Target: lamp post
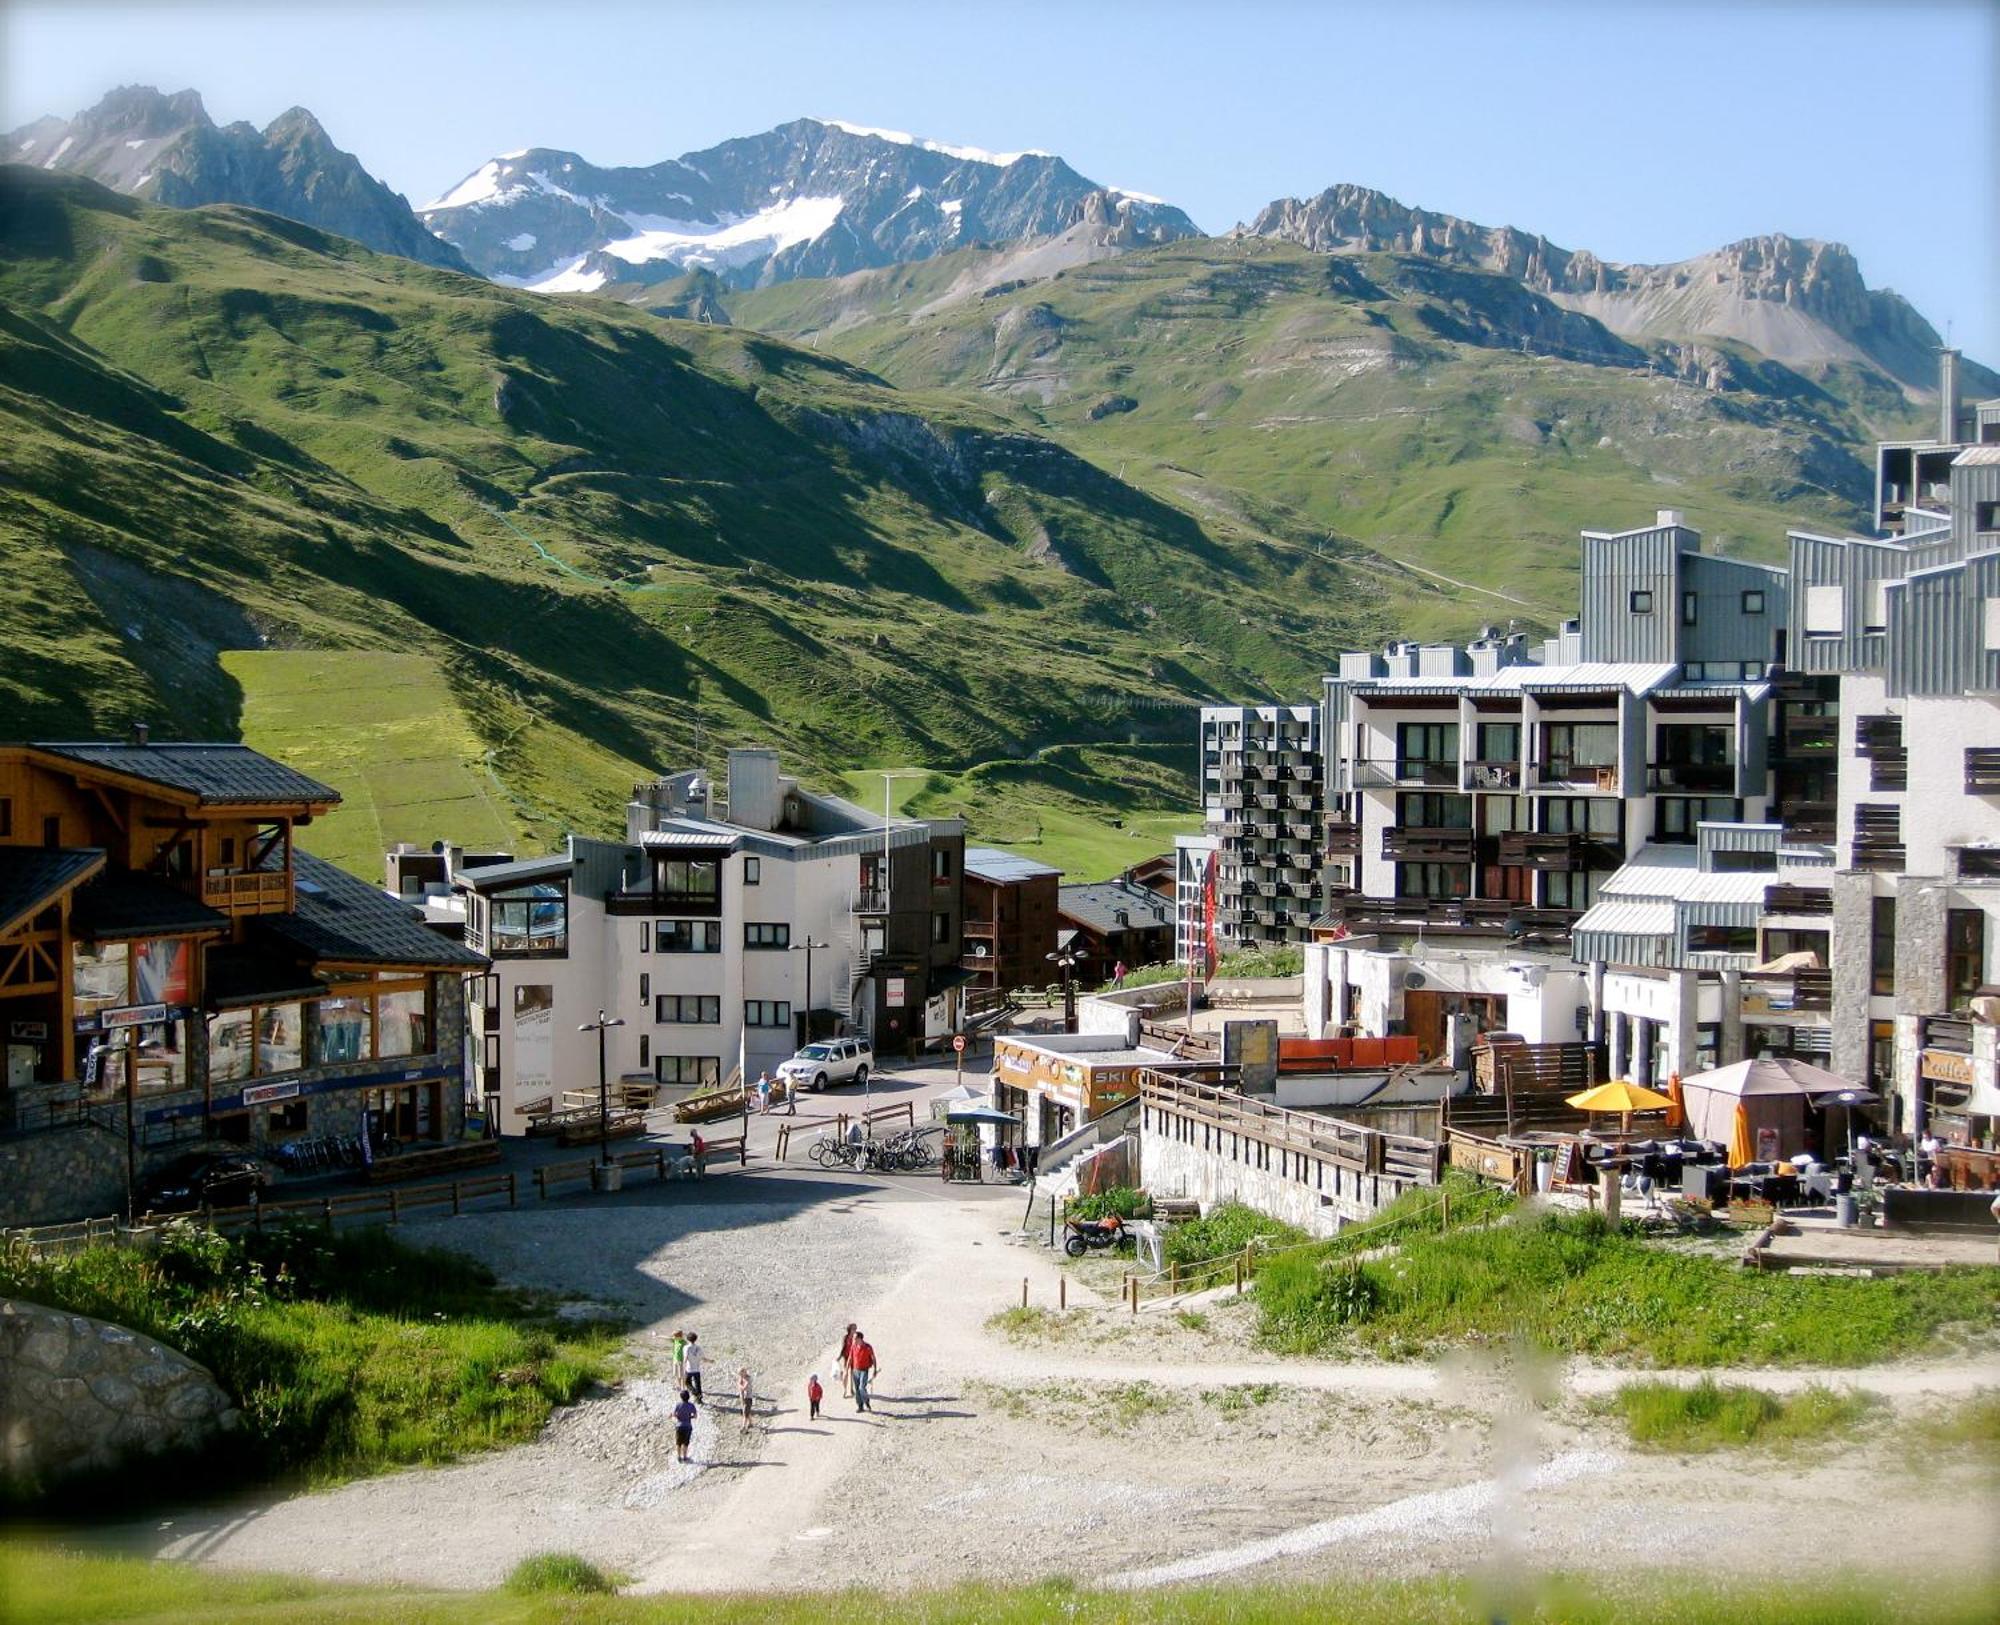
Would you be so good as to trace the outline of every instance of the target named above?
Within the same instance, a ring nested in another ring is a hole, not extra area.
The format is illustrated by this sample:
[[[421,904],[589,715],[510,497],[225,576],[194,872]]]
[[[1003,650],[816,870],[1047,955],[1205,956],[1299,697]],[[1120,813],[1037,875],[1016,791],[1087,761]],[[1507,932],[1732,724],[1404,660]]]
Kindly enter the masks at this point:
[[[597,1036],[599,1071],[600,1117],[599,1127],[600,1165],[609,1166],[608,1139],[608,1084],[605,1034],[608,1029],[625,1025],[624,1018],[610,1018],[601,1008],[595,1022],[580,1024],[578,1031],[583,1032],[595,1031]]]
[[[812,995],[812,954],[817,949],[826,949],[830,944],[814,941],[809,932],[803,944],[791,944],[791,951],[802,952],[806,955],[805,963],[804,996],[802,1003],[804,1014],[803,1043],[810,1043],[814,1040],[811,1027]]]
[[[1082,962],[1082,956],[1072,950],[1063,950],[1046,954],[1044,958],[1057,965],[1061,973],[1064,1007],[1065,1033],[1075,1034],[1077,1028],[1075,989],[1073,974],[1075,967]]]

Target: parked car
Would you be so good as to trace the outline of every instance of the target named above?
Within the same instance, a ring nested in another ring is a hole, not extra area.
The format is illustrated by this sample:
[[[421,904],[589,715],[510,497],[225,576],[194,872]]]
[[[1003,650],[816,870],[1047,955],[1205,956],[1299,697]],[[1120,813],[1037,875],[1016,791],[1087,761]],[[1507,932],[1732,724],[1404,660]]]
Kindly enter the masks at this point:
[[[810,1043],[779,1067],[779,1076],[795,1087],[801,1086],[817,1091],[838,1084],[863,1084],[869,1076],[874,1058],[870,1042],[866,1038],[849,1037]]]
[[[141,1186],[139,1206],[142,1211],[159,1212],[190,1211],[204,1206],[221,1207],[244,1205],[276,1182],[271,1168],[254,1156],[239,1154],[221,1155],[195,1154],[178,1159],[149,1177]]]

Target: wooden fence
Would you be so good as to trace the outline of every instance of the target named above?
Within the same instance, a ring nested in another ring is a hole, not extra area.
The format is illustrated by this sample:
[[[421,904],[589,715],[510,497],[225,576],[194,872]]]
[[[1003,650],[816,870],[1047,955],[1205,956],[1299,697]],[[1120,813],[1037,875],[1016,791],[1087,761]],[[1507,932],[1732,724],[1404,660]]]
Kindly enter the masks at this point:
[[[787,1160],[792,1135],[795,1130],[832,1128],[833,1138],[844,1138],[850,1125],[857,1122],[863,1125],[865,1137],[874,1138],[875,1125],[900,1119],[908,1129],[915,1130],[914,1104],[906,1101],[856,1113],[841,1112],[831,1117],[787,1119],[778,1126],[775,1159],[781,1161]]]

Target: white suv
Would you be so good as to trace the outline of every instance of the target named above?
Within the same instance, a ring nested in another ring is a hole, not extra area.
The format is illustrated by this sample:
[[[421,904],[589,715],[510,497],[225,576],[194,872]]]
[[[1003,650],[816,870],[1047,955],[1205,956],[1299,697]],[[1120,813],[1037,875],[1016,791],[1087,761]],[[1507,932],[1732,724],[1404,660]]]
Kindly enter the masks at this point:
[[[867,1039],[848,1036],[809,1044],[779,1067],[779,1076],[796,1087],[802,1086],[817,1091],[834,1084],[865,1083],[872,1067],[873,1052]]]

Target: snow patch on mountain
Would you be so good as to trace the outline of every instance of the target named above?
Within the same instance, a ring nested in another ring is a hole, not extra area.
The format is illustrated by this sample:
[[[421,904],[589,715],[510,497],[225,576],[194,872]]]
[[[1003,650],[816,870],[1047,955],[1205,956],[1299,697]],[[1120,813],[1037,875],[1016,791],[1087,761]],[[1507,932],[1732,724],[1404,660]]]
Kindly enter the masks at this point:
[[[1026,157],[1047,157],[1052,155],[1034,148],[1012,153],[996,153],[973,147],[938,143],[904,132],[865,126],[837,119],[823,119],[818,122],[852,135],[877,138],[899,145],[914,147],[967,161],[1006,168]]]
[[[634,229],[636,235],[606,243],[604,252],[629,263],[640,264],[658,260],[711,267],[734,267],[765,258],[797,243],[813,241],[830,229],[845,205],[842,197],[797,197],[746,217],[725,217],[715,222],[693,222],[634,214],[619,216]]]
[[[499,197],[502,193],[500,160],[489,160],[440,198],[421,206],[418,213],[427,213],[434,210],[465,207]]]
[[[523,232],[507,240],[507,248],[514,252],[524,252],[533,248],[536,244],[537,238],[534,233]]]

